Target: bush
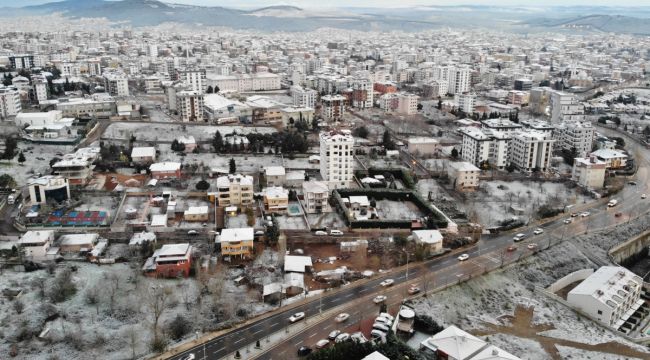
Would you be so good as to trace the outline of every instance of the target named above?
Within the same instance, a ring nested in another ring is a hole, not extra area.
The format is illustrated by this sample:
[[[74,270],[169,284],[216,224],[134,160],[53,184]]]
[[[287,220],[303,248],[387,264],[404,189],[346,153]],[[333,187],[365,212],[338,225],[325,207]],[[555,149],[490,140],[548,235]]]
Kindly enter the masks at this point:
[[[210,188],[210,184],[208,182],[204,180],[200,180],[196,185],[196,189],[201,191],[205,191],[209,189]]]
[[[61,302],[65,301],[74,295],[77,291],[76,286],[72,281],[71,270],[68,268],[64,268],[56,277],[54,283],[51,287],[48,294],[51,301],[55,303]]]
[[[181,315],[177,315],[171,322],[169,325],[169,334],[173,340],[179,340],[191,331],[191,325],[189,321],[185,317]]]
[[[537,212],[538,217],[544,219],[542,218],[547,218],[555,216],[561,213],[562,213],[562,209],[554,208],[548,205],[541,205]]]
[[[152,352],[157,353],[161,353],[165,351],[167,344],[167,343],[166,339],[160,337],[157,339],[152,339],[149,345]]]
[[[445,329],[437,323],[433,318],[427,315],[416,315],[414,321],[414,329],[431,335],[434,335]]]

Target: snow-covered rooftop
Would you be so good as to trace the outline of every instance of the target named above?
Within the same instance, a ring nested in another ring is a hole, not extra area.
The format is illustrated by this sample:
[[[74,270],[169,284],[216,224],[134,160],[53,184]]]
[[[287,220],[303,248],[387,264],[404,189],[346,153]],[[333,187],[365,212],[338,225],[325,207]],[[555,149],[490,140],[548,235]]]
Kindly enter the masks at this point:
[[[180,169],[181,165],[181,163],[173,162],[160,162],[162,163],[157,163],[151,164],[150,169],[150,171],[155,172],[163,172],[176,171]]]
[[[254,230],[251,226],[246,228],[227,228],[222,230],[220,235],[216,237],[217,242],[226,242],[249,241],[253,241],[254,237]]]
[[[311,257],[307,256],[303,256],[287,255],[285,258],[284,268],[285,272],[297,272],[304,273],[306,267],[312,267],[312,262]]]

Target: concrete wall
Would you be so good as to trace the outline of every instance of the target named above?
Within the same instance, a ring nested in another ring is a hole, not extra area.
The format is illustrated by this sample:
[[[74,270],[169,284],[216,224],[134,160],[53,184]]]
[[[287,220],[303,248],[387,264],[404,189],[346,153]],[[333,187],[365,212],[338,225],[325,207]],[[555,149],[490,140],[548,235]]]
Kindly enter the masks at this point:
[[[572,283],[583,280],[590,276],[590,275],[594,273],[594,269],[583,269],[571,273],[558,280],[545,289],[545,290],[555,293]]]
[[[642,233],[624,242],[614,246],[610,249],[608,253],[610,260],[617,264],[619,264],[630,257],[637,254],[642,251],[644,247],[650,246],[650,230],[647,230]]]

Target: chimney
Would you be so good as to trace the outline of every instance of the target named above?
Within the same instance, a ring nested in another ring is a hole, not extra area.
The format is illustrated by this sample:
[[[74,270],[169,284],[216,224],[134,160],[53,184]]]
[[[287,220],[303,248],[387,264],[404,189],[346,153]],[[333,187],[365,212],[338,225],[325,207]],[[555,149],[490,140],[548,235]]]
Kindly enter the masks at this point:
[[[590,156],[590,163],[595,164],[596,162],[596,157],[594,156]]]

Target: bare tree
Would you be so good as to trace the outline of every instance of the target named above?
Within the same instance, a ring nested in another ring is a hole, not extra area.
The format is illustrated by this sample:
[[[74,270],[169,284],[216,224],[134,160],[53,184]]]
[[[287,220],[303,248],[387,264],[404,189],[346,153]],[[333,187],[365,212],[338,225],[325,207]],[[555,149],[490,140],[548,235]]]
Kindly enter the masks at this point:
[[[90,305],[94,305],[94,306],[96,310],[96,314],[99,315],[100,297],[100,292],[97,286],[92,286],[94,287],[88,288],[85,292],[85,297],[86,303]]]
[[[139,335],[136,329],[135,330],[135,325],[133,325],[128,328],[127,333],[128,340],[131,350],[132,354],[131,358],[134,360],[136,359],[136,349],[139,342]]]
[[[158,327],[159,321],[165,310],[168,308],[169,304],[172,300],[172,291],[169,287],[157,286],[153,286],[148,293],[145,301],[152,318],[152,331],[155,344],[160,341]]]
[[[111,316],[114,312],[115,299],[119,288],[119,284],[120,280],[118,275],[114,273],[106,274],[105,272],[104,276],[106,280],[106,285],[104,288],[107,296],[109,300],[109,309]]]
[[[46,294],[46,278],[42,277],[38,277],[33,280],[32,284],[38,289],[38,293],[41,298],[45,298]]]

